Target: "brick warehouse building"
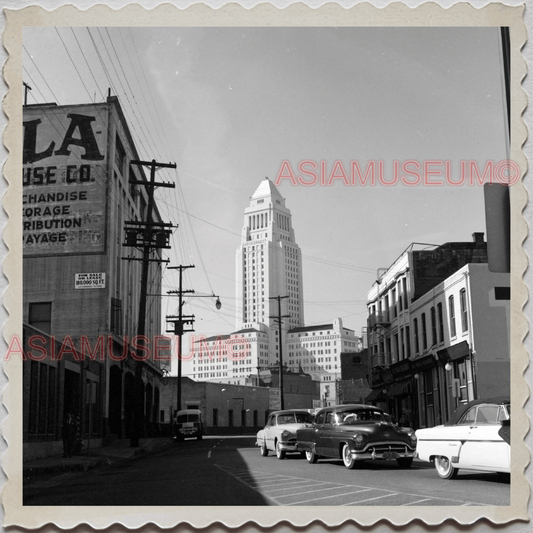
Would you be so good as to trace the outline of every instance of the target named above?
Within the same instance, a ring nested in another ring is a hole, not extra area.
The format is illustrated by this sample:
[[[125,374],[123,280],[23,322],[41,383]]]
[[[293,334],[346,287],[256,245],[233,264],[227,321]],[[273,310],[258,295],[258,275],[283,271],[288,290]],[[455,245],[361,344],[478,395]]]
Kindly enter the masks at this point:
[[[206,433],[218,435],[226,434],[255,433],[265,425],[269,413],[278,409],[279,395],[279,376],[278,369],[272,369],[271,380],[272,387],[200,381],[195,381],[187,377],[182,377],[181,386],[183,398],[182,409],[201,409],[206,427]],[[312,409],[319,400],[319,383],[312,380],[310,375],[299,375],[288,371],[283,374],[283,382],[285,409]],[[177,401],[177,377],[165,377],[161,397],[161,432],[169,435],[172,430],[171,421],[176,412],[175,408]]]
[[[40,360],[25,361],[23,370],[24,388],[24,459],[61,452],[61,425],[68,410],[79,416],[81,436],[101,441],[130,435],[133,413],[134,363],[130,355],[132,338],[137,334],[141,275],[140,250],[125,246],[125,222],[145,220],[148,202],[146,187],[130,184],[131,179],[147,181],[139,166],[129,164],[139,158],[117,97],[108,97],[105,103],[62,106],[46,104],[24,106],[23,197],[23,315],[25,342],[37,334],[47,346],[51,335],[61,351],[62,341],[69,350],[58,361],[47,356]],[[160,361],[148,360],[142,366],[144,401],[143,435],[152,434],[157,430],[162,371]],[[160,296],[149,296],[147,304],[146,333],[151,342],[160,334],[161,315]],[[151,262],[149,269],[149,294],[161,294],[161,263]],[[100,340],[111,352],[91,360],[74,355],[96,349]],[[155,207],[151,217],[156,223],[161,220]],[[160,249],[151,256],[160,259]]]

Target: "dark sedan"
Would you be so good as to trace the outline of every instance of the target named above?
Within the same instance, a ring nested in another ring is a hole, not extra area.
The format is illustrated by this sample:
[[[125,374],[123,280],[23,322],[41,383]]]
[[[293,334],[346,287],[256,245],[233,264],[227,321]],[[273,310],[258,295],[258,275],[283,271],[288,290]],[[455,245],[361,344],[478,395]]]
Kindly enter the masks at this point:
[[[400,467],[409,467],[415,457],[416,441],[414,430],[402,430],[394,425],[389,415],[381,409],[373,406],[356,404],[333,406],[321,409],[317,414],[312,428],[302,428],[297,431],[298,450],[305,452],[308,463],[315,463],[319,457],[336,458],[341,458],[347,468],[352,469],[366,460],[388,460],[395,459]]]

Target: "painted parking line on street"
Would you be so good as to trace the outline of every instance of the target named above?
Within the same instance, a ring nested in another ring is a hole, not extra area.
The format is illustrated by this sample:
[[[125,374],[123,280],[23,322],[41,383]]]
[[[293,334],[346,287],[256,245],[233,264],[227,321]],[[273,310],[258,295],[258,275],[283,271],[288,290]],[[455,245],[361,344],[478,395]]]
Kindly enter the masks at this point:
[[[326,500],[336,499],[336,502],[332,504],[330,503],[325,503],[325,505],[343,505],[338,502],[339,499],[347,497],[351,495],[356,494],[363,492],[367,492],[375,489],[367,489],[361,489],[353,491],[346,492],[346,490],[340,494],[334,494],[326,496],[304,500],[300,500],[293,502],[288,502],[283,505],[305,505],[316,502]]]
[[[258,471],[252,471],[225,466],[214,465],[257,492],[274,504],[283,506],[310,505],[335,505],[339,506],[378,505],[410,506],[423,505],[467,506],[488,505],[476,502],[437,497],[432,498],[425,495],[400,492],[372,487],[330,482],[320,482],[310,479]],[[394,503],[383,503],[386,499],[394,498]],[[326,492],[332,491],[328,494],[319,495]],[[360,494],[361,498],[355,497]]]
[[[307,491],[299,493],[292,493],[290,494],[295,495],[315,492],[319,491],[328,490],[338,489],[340,487],[328,487],[324,488],[322,487],[322,488],[309,491]],[[289,488],[285,487],[286,488],[275,489],[265,490],[265,492],[275,492],[282,491],[293,490],[293,488]],[[323,486],[323,485],[322,481],[321,483],[315,483],[310,485],[306,485],[301,488],[311,488],[309,487]]]

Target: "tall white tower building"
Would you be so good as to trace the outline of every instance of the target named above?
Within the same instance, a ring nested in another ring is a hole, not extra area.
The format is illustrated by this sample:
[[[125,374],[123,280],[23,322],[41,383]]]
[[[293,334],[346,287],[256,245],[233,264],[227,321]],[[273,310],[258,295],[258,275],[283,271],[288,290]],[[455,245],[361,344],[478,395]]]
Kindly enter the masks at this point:
[[[269,327],[271,332],[270,358],[273,363],[278,353],[278,324],[273,317],[278,315],[278,301],[269,298],[280,296],[289,296],[282,300],[281,314],[290,316],[283,319],[283,336],[290,329],[304,325],[304,317],[301,251],[295,240],[290,210],[285,206],[285,201],[273,183],[267,177],[261,183],[250,199],[250,205],[245,209],[244,222],[241,239],[241,243],[236,252],[236,329],[259,328],[259,323]]]
[[[229,334],[217,335],[197,342],[195,349],[196,357],[184,362],[184,374],[196,380],[210,381],[243,385],[257,385],[260,374],[262,380],[268,379],[268,368],[278,363],[280,350],[279,328],[276,318],[279,314],[277,296],[288,297],[281,300],[281,315],[289,315],[282,318],[282,346],[284,368],[295,373],[310,373],[320,384],[322,406],[336,402],[336,380],[340,378],[340,357],[343,352],[358,351],[358,340],[353,331],[344,327],[341,319],[336,319],[331,323],[312,326],[304,326],[304,314],[301,249],[296,245],[290,210],[285,206],[285,201],[273,183],[267,178],[262,181],[250,199],[250,205],[245,210],[241,242],[236,251],[236,330]],[[223,343],[234,337],[242,340],[242,346],[246,344],[248,352],[245,358],[240,360],[231,360],[224,354]]]

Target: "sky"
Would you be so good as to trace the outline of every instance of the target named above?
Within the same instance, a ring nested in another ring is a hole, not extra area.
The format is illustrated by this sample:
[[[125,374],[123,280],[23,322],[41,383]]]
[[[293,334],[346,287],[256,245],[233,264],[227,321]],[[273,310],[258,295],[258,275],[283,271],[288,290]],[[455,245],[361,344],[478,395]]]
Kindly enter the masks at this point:
[[[184,289],[195,289],[195,296],[220,295],[222,310],[216,311],[213,298],[190,298],[183,313],[196,315],[196,336],[229,333],[235,329],[235,255],[250,198],[264,177],[275,181],[291,212],[295,237],[303,256],[303,287],[306,325],[330,323],[337,316],[358,335],[366,324],[366,295],[376,279],[378,269],[389,266],[413,242],[437,245],[454,241],[471,241],[473,232],[485,232],[483,192],[480,186],[450,187],[441,176],[444,186],[367,185],[346,186],[340,178],[331,185],[294,185],[288,177],[279,179],[285,160],[298,177],[301,161],[325,162],[327,178],[338,160],[349,174],[351,161],[357,161],[364,172],[370,162],[382,162],[386,181],[393,180],[393,161],[449,161],[454,181],[459,178],[460,160],[475,161],[481,170],[489,162],[507,159],[506,118],[502,85],[499,28],[102,28],[24,28],[23,80],[32,87],[27,103],[56,102],[61,105],[104,101],[108,88],[119,98],[142,159],[177,163],[177,171],[162,170],[157,179],[176,183],[176,189],[159,189],[156,196],[163,219],[180,224],[172,237],[171,265],[194,264],[184,275]],[[177,271],[165,271],[164,292],[178,289]],[[163,315],[177,313],[175,298],[164,297]]]

